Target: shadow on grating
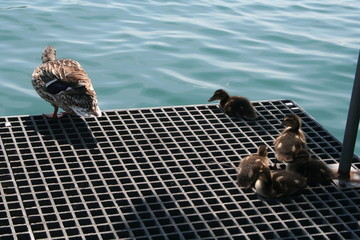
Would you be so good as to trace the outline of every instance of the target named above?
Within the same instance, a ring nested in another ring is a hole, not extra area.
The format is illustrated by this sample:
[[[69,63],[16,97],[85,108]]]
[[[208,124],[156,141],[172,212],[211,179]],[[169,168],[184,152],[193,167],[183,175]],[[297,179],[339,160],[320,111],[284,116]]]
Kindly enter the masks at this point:
[[[107,111],[103,117],[82,119],[68,116],[60,120],[48,120],[42,116],[17,116],[0,118],[1,155],[0,162],[0,239],[7,239],[220,239],[355,239],[360,237],[360,197],[359,190],[354,189],[340,190],[333,185],[308,187],[301,195],[277,200],[265,200],[258,197],[252,189],[241,189],[236,184],[236,167],[243,156],[256,152],[258,145],[265,143],[272,149],[274,140],[282,129],[280,124],[285,114],[296,113],[303,119],[303,127],[311,153],[329,164],[338,163],[342,144],[291,100],[253,102],[261,117],[255,122],[247,122],[237,118],[230,118],[222,113],[216,105],[203,105]],[[355,155],[353,167],[359,168],[359,160]],[[274,154],[270,149],[269,157],[274,160]]]

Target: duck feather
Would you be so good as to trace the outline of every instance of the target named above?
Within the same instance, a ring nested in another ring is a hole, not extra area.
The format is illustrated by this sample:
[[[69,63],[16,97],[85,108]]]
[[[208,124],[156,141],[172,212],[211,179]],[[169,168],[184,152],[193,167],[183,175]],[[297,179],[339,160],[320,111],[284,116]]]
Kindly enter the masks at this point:
[[[98,106],[95,92],[90,79],[85,71],[79,63],[72,59],[64,59],[46,58],[46,51],[51,47],[47,47],[43,54],[43,63],[35,69],[32,75],[32,83],[34,88],[41,97],[52,104],[55,109],[59,107],[63,109],[67,112],[81,116],[101,116],[101,112]]]

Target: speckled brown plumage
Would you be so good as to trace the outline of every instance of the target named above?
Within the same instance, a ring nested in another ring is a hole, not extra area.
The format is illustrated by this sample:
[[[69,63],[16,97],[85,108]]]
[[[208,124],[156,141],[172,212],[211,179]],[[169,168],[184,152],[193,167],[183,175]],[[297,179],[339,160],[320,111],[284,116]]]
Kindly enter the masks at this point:
[[[277,160],[284,162],[289,162],[293,161],[294,154],[300,150],[306,148],[306,139],[301,129],[301,118],[294,114],[290,114],[285,117],[283,124],[286,128],[282,132],[274,141],[275,149],[275,153]]]
[[[298,174],[297,173],[284,170],[279,170],[271,171],[268,167],[264,167],[262,170],[260,175],[257,180],[255,184],[255,189],[258,194],[264,197],[269,198],[276,198],[284,196],[293,195],[298,193],[302,190],[307,187],[307,183],[305,178]]]
[[[237,182],[240,187],[248,188],[253,187],[261,172],[263,168],[268,166],[270,161],[269,160],[267,156],[267,148],[265,145],[261,145],[258,149],[258,151],[256,154],[250,155],[242,159],[238,167]]]
[[[294,157],[294,161],[287,164],[286,168],[287,170],[296,172],[306,178],[308,183],[313,185],[316,184],[326,184],[330,183],[332,179],[334,179],[336,174],[323,162],[317,159],[313,159],[308,151],[302,149],[297,152]]]
[[[54,118],[58,117],[57,112],[59,107],[61,108],[70,114],[81,116],[101,116],[101,112],[98,106],[96,94],[94,90],[90,79],[85,71],[77,61],[70,59],[56,59],[56,49],[48,46],[45,49],[42,55],[42,59],[43,63],[34,70],[32,76],[32,84],[37,93],[54,107],[54,113],[48,116]]]
[[[210,102],[216,100],[220,100],[220,105],[224,112],[230,116],[239,117],[246,118],[244,119],[250,120],[254,120],[258,117],[256,113],[254,108],[251,103],[247,98],[240,96],[230,96],[225,90],[221,89],[215,91],[213,95],[208,101]]]

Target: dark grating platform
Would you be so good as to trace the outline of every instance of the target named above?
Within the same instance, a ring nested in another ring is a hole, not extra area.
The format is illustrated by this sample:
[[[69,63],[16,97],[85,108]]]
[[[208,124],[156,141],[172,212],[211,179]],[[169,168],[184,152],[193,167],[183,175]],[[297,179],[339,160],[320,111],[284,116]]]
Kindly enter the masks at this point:
[[[264,142],[272,149],[274,140],[282,129],[280,124],[285,114],[296,113],[303,119],[303,129],[306,134],[312,154],[329,164],[338,163],[342,144],[337,140],[291,100],[253,102],[261,117],[255,122],[247,122],[237,118],[230,118],[222,113],[216,105],[205,105],[105,111],[103,117],[82,119],[73,117],[66,117],[60,120],[48,120],[41,116],[17,116],[0,118],[0,239],[160,239],[360,239],[360,190],[352,189],[340,190],[334,185],[308,187],[301,195],[277,200],[265,200],[257,196],[252,189],[246,190],[236,186],[236,168],[241,157],[256,152],[257,146]],[[359,159],[355,157],[354,166],[357,170],[360,165]],[[274,153],[270,149],[269,157],[274,160]]]

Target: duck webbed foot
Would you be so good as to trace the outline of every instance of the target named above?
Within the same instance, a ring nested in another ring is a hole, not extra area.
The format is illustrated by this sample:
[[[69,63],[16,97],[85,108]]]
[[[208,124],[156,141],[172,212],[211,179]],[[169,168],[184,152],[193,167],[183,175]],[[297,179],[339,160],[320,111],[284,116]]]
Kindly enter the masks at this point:
[[[55,119],[63,117],[63,116],[71,114],[70,112],[66,112],[58,113],[58,109],[59,109],[58,107],[54,106],[54,112],[50,114],[43,114],[46,118],[51,119]]]
[[[55,113],[45,114],[43,114],[46,118],[51,119],[56,119],[61,118],[67,115],[71,115],[71,113],[67,112],[57,113],[53,112]]]
[[[58,107],[56,106],[54,106],[54,112],[50,114],[44,114],[42,115],[49,119],[56,119],[62,116],[58,116],[61,115],[61,114],[58,115]]]
[[[54,113],[46,114],[45,113],[42,115],[49,119],[55,119],[63,117],[62,116],[62,114],[56,114]]]

